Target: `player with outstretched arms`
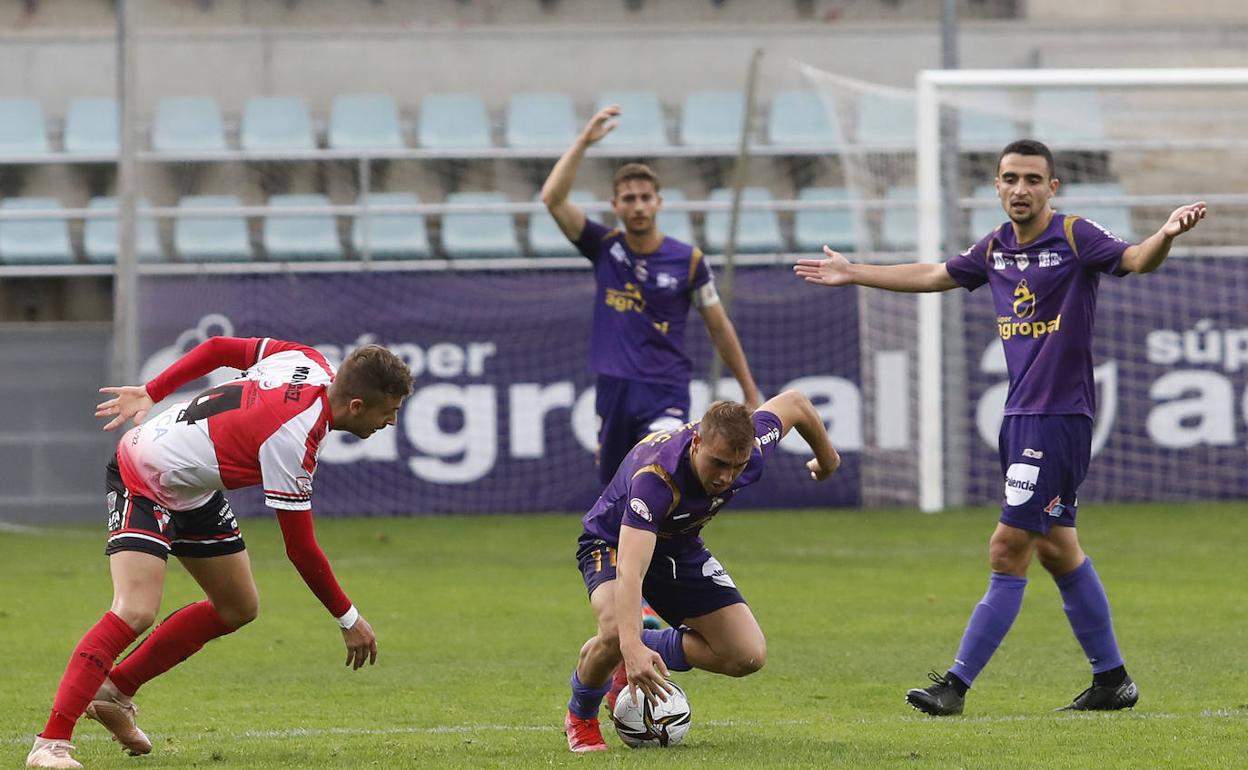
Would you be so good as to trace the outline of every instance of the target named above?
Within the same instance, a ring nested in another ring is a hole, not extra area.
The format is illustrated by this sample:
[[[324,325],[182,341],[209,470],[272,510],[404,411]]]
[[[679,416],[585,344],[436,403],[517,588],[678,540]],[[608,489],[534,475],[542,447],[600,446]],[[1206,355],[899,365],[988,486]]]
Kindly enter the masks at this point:
[[[1002,514],[989,542],[989,589],[972,613],[952,665],[945,674],[931,673],[932,686],[908,690],[906,699],[914,708],[937,717],[962,713],[966,693],[1010,629],[1021,608],[1029,565],[1034,555],[1057,584],[1068,620],[1092,667],[1093,683],[1063,708],[1070,710],[1115,710],[1133,707],[1140,697],[1118,647],[1105,590],[1076,533],[1077,492],[1089,466],[1095,401],[1091,338],[1100,276],[1152,272],[1162,265],[1175,238],[1193,227],[1207,215],[1204,201],[1176,208],[1159,230],[1139,244],[1130,245],[1092,221],[1053,210],[1050,203],[1059,186],[1051,151],[1039,141],[1021,140],[1007,145],[999,156],[995,185],[1008,220],[959,255],[941,263],[882,266],[852,263],[825,246],[826,259],[800,259],[794,272],[810,283],[831,286],[857,285],[906,292],[928,292],[990,285],[1009,374],[1009,387],[999,439],[1000,467],[1005,480]]]
[[[759,480],[766,462],[784,436],[795,427],[815,455],[807,464],[812,479],[824,480],[839,467],[840,459],[814,406],[804,394],[787,390],[752,412],[740,403],[714,402],[700,421],[648,436],[633,448],[584,520],[576,555],[597,621],[597,634],[583,645],[571,683],[572,694],[565,719],[565,733],[572,752],[606,750],[596,714],[605,695],[611,708],[624,687],[630,685],[647,698],[665,699],[667,672],[695,668],[741,678],[763,667],[767,648],[762,630],[728,573],[704,545],[700,531],[743,488]],[[643,596],[671,627],[661,630],[643,629],[636,609]],[[623,661],[627,681],[613,680],[612,672]]]
[[[113,418],[104,427],[110,431],[133,419],[137,424],[169,394],[221,367],[241,370],[240,376],[166,409],[124,434],[106,471],[109,535],[106,547],[114,590],[112,607],[77,643],[56,693],[51,714],[27,758],[27,767],[78,768],[69,739],[82,714],[101,722],[130,754],[147,754],[153,745],[135,723],[136,708],[131,699],[139,687],[199,651],[206,642],[234,631],[257,617],[258,596],[244,542],[223,490],[262,484],[267,505],[275,509],[289,560],[340,626],[347,652],[346,663],[356,669],[376,661],[377,645],[373,629],[342,590],[314,536],[310,495],[320,444],[328,430],[344,430],[362,439],[395,422],[400,405],[412,390],[411,372],[400,358],[378,345],[363,346],[348,354],[336,372],[320,352],[304,345],[267,338],[215,338],[205,341],[145,385],[101,388],[112,397],[98,406],[96,416]],[[161,603],[168,555],[177,556],[208,598],[179,609],[163,620],[131,654],[114,667],[114,660],[154,621]]]

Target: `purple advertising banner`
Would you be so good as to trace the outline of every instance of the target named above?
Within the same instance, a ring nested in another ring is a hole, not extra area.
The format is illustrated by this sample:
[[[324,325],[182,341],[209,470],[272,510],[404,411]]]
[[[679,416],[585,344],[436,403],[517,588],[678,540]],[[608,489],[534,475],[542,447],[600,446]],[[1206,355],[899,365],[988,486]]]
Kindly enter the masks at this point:
[[[593,378],[586,365],[594,288],[589,269],[510,272],[371,272],[212,276],[151,276],[141,285],[143,378],[149,378],[209,335],[270,336],[317,346],[333,364],[357,345],[376,341],[406,359],[415,376],[416,390],[401,410],[398,424],[363,441],[332,431],[322,445],[313,505],[319,515],[383,515],[565,511],[585,511],[597,496]],[[792,387],[808,393],[820,411],[846,461],[834,479],[820,484],[809,481],[803,465],[809,454],[796,432],[786,439],[759,484],[743,493],[733,507],[765,508],[855,506],[861,503],[858,458],[862,418],[856,300],[853,294],[807,290],[784,267],[738,269],[731,313],[759,386],[767,396]],[[709,370],[710,343],[701,323],[691,318],[687,342],[699,377]],[[710,399],[710,387],[695,375],[692,416],[700,415]],[[259,495],[238,493],[232,496],[242,514],[260,510]],[[731,378],[722,381],[720,397],[740,398],[740,390]],[[209,386],[207,379],[187,387],[190,392]]]
[[[1248,286],[1248,264],[1243,257],[1171,257],[1160,271],[1149,275],[1101,278],[1094,346],[1097,404],[1092,463],[1079,495],[1082,501],[1132,501],[1235,498],[1248,496],[1245,430],[1248,407],[1248,312],[1244,299]],[[995,447],[1006,386],[1005,366],[987,287],[965,297],[965,311],[972,434],[968,502],[998,503],[1003,497],[1002,475]]]

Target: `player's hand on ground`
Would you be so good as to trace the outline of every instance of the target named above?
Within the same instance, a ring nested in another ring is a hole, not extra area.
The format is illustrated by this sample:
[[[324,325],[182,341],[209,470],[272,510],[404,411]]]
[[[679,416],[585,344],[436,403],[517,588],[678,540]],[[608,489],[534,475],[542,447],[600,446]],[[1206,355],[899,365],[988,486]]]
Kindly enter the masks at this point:
[[[640,643],[624,653],[624,662],[629,684],[627,696],[635,699],[638,692],[653,704],[658,701],[666,701],[670,690],[667,681],[669,673],[660,655]]]
[[[612,131],[618,124],[617,118],[621,112],[619,105],[607,105],[597,112],[586,125],[582,132],[582,136],[588,144],[593,144],[599,141]]]
[[[1180,207],[1171,213],[1162,230],[1165,237],[1173,238],[1192,229],[1202,219],[1207,216],[1207,203],[1201,201]]]
[[[116,387],[100,387],[99,392],[114,396],[96,406],[95,417],[112,417],[111,421],[103,426],[103,430],[110,431],[122,425],[128,420],[133,419],[136,424],[141,423],[155,404],[143,386],[124,386]]]
[[[826,259],[800,259],[794,266],[794,271],[797,276],[810,283],[831,286],[840,286],[852,284],[850,273],[850,263],[844,256],[825,245],[823,249]]]
[[[375,664],[378,652],[376,638],[371,626],[361,615],[350,629],[341,629],[347,650],[346,665],[351,666],[356,671],[367,663],[371,665]]]
[[[821,481],[831,476],[839,467],[841,463],[840,455],[833,450],[833,459],[829,467],[825,467],[820,463],[818,459],[811,459],[806,464],[812,479],[817,481]]]

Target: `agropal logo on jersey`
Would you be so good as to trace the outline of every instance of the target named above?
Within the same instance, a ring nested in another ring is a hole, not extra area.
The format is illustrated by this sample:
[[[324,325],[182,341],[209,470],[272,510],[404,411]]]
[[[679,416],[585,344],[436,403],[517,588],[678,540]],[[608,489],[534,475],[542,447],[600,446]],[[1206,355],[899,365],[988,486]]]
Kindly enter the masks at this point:
[[[1026,279],[1021,279],[1013,290],[1012,316],[997,316],[998,332],[1003,341],[1020,336],[1034,339],[1060,331],[1061,314],[1050,320],[1034,319],[1040,299],[1031,289]]]

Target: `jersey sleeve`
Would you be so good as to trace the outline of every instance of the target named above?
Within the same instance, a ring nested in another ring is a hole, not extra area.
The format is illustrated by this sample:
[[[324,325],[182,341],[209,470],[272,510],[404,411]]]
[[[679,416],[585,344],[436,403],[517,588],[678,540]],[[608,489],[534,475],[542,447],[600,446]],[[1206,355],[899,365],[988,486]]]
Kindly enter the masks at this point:
[[[689,288],[692,305],[699,309],[711,307],[721,303],[710,266],[700,249],[694,247],[690,256]]]
[[[783,434],[783,424],[780,418],[772,412],[764,410],[756,410],[752,416],[755,432],[755,444],[750,460],[745,469],[734,483],[734,487],[739,488],[754,483],[761,477],[764,466],[775,450]]]
[[[254,338],[212,337],[199,344],[159,374],[146,383],[145,389],[154,402],[159,402],[183,386],[223,367],[245,370],[255,363],[257,347],[261,340]]]
[[[666,472],[658,466],[648,466],[637,471],[630,481],[626,507],[621,521],[621,525],[656,533],[661,523],[671,512],[677,499],[672,481]]]
[[[972,291],[988,281],[988,272],[989,250],[996,234],[994,231],[960,253],[946,261],[945,266],[948,273],[956,282],[968,291]]]
[[[1110,273],[1116,275],[1125,275],[1127,271],[1121,270],[1121,260],[1123,253],[1131,246],[1127,242],[1096,222],[1081,218],[1073,218],[1069,226],[1071,235],[1070,240],[1075,252],[1075,256],[1086,269],[1092,272]]]
[[[592,262],[596,263],[600,257],[602,240],[610,232],[608,228],[587,216],[580,237],[573,242],[578,251]]]
[[[317,399],[313,404],[283,424],[260,446],[259,456],[265,504],[279,510],[309,510],[311,506],[312,480],[315,472],[319,445],[327,430],[323,399]]]

